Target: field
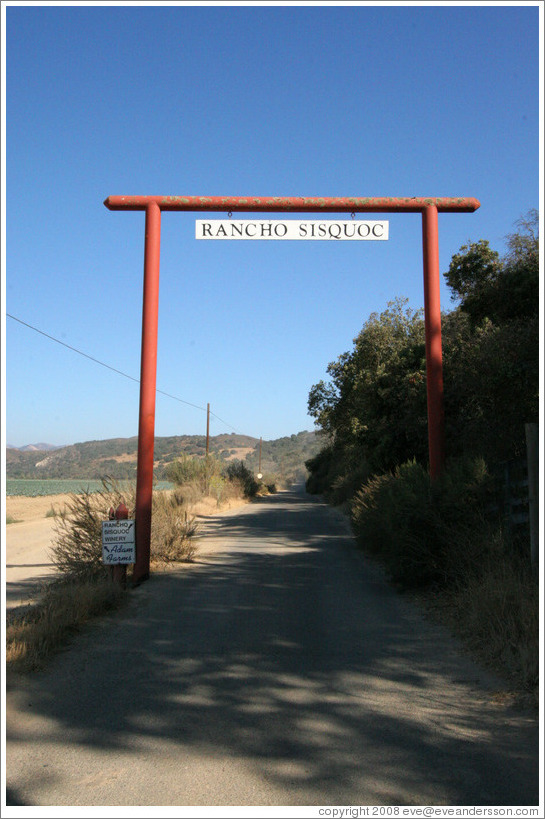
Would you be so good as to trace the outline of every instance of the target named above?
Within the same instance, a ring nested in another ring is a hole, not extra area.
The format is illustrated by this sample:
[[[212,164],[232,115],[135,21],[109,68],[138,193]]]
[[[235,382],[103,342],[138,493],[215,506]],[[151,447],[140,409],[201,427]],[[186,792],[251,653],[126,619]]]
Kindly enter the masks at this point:
[[[66,494],[80,494],[86,491],[98,491],[103,487],[100,480],[80,479],[6,479],[6,496],[13,496],[38,497]],[[160,489],[172,489],[174,485],[166,481],[158,481],[155,488]],[[125,482],[119,480],[119,485],[123,486]]]

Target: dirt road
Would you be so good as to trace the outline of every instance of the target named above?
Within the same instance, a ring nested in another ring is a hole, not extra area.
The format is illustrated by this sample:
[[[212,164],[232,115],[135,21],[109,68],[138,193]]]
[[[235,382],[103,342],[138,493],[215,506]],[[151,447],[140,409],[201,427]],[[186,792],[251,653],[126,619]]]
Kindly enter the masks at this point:
[[[58,511],[64,508],[71,498],[69,494],[38,497],[10,496],[6,502],[6,514],[16,521],[6,526],[6,608],[11,612],[16,608],[30,603],[42,586],[55,572],[55,567],[51,560],[50,550],[54,533],[55,518],[45,516],[52,509]],[[212,515],[217,504],[210,498],[206,498],[191,506],[188,512],[196,517],[199,522]],[[222,511],[215,515],[227,513],[231,507],[243,506],[248,502],[244,499],[233,498],[221,507]]]
[[[498,682],[460,653],[456,641],[390,588],[380,571],[368,563],[357,550],[342,517],[316,499],[292,491],[267,498],[210,521],[197,563],[173,573],[155,575],[131,594],[127,609],[88,629],[41,674],[7,681],[7,764],[8,804],[44,806],[131,806],[538,805],[538,723],[533,716],[494,702]]]
[[[26,604],[39,589],[44,580],[51,576],[55,569],[50,557],[49,553],[55,518],[43,518],[10,524],[6,528],[6,606],[8,610]]]

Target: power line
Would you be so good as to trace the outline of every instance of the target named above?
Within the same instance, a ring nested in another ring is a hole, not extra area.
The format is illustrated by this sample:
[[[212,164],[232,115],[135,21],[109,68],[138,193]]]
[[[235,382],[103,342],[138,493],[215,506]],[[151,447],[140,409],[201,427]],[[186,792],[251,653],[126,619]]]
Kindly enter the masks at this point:
[[[140,383],[140,380],[106,363],[101,361],[74,347],[60,340],[11,314],[6,313],[7,317],[53,341],[78,354],[136,383]],[[158,393],[179,402],[205,412],[208,411],[203,407],[192,403],[164,391],[156,389],[156,393]],[[237,430],[214,413],[209,413],[223,424],[236,432]]]
[[[225,421],[216,414],[214,412],[210,411],[210,415],[217,419],[219,421],[226,426],[227,426],[231,429],[236,433],[239,434],[243,434],[239,432],[227,422]]]
[[[6,316],[29,328],[51,340],[97,363],[104,367],[117,373],[139,384],[139,380],[105,363],[91,356],[72,346],[67,344],[37,328],[6,312]]]

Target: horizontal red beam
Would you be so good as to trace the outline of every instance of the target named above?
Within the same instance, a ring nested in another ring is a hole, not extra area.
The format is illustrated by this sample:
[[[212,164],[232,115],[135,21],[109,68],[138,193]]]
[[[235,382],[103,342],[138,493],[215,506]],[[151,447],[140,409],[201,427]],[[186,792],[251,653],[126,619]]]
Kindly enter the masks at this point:
[[[423,212],[428,206],[435,206],[439,212],[472,212],[479,208],[480,203],[476,198],[448,197],[266,197],[211,197],[189,196],[109,196],[104,202],[105,206],[111,210],[145,210],[149,204],[155,203],[164,211],[216,211],[233,212],[237,211],[258,212],[391,212]]]

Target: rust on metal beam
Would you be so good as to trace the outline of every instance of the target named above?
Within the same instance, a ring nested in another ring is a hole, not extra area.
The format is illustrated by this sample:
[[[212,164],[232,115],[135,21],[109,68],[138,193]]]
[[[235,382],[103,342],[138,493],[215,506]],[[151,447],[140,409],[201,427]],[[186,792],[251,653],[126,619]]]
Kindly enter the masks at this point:
[[[480,201],[471,197],[239,197],[169,196],[109,196],[104,202],[105,206],[111,210],[146,210],[151,203],[157,204],[162,211],[284,212],[397,212],[422,212],[432,205],[440,212],[473,212],[480,207]]]

